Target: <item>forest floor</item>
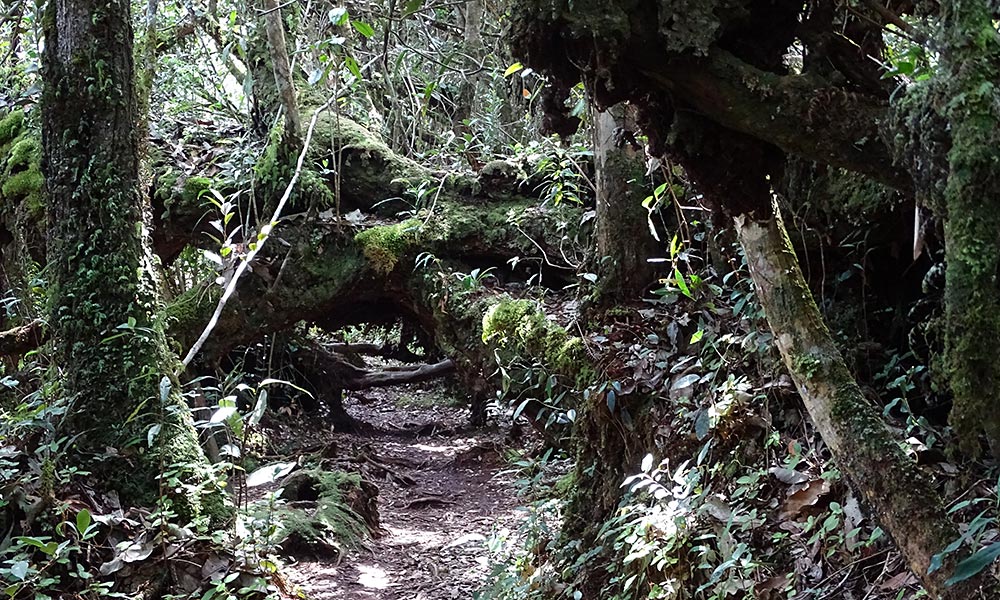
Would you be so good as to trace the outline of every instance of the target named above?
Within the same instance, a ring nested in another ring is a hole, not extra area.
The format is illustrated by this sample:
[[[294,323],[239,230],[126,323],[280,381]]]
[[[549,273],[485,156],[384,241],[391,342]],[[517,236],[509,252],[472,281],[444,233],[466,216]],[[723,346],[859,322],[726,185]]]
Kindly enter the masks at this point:
[[[509,444],[500,428],[469,429],[467,408],[438,383],[367,392],[364,396],[344,399],[349,414],[374,428],[373,432],[361,434],[326,433],[320,441],[335,444],[339,455],[365,456],[391,468],[382,481],[373,481],[378,487],[378,509],[382,534],[346,550],[345,554],[334,559],[286,558],[285,577],[312,600],[422,600],[469,599],[489,578],[487,541],[497,533],[515,530],[523,517],[516,494],[515,477],[503,453]]]

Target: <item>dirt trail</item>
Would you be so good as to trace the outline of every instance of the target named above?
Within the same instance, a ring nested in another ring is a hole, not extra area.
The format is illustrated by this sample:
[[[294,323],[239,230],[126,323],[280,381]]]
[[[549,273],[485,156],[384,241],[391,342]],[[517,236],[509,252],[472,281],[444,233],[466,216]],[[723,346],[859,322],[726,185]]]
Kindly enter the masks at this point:
[[[285,575],[313,600],[424,600],[469,599],[488,577],[485,542],[497,529],[514,528],[519,517],[512,476],[501,472],[507,467],[502,457],[503,432],[463,429],[468,411],[449,407],[413,405],[413,399],[432,392],[420,390],[408,392],[404,406],[397,406],[398,394],[386,393],[373,402],[348,404],[350,414],[384,430],[439,424],[439,431],[417,436],[379,433],[370,436],[333,434],[332,439],[341,449],[368,454],[396,471],[387,481],[375,481],[379,488],[379,512],[384,535],[348,552],[339,562],[301,562],[290,564]]]

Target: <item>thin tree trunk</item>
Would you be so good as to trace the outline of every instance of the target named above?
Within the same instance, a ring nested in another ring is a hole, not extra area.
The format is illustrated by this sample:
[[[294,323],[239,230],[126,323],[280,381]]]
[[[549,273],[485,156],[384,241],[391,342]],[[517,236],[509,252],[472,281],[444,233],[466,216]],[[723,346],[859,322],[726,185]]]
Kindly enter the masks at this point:
[[[285,119],[285,135],[297,139],[301,139],[301,121],[291,69],[280,8],[275,0],[263,0],[268,44],[270,51],[274,77]]]
[[[619,143],[619,133],[625,129],[624,107],[620,106],[597,114],[594,120],[594,158],[596,173],[596,271],[598,275],[598,303],[612,303],[624,300],[637,300],[652,279],[652,270],[647,260],[656,252],[656,242],[648,230],[647,211],[643,208],[640,187],[644,180],[644,155],[640,148],[631,147],[628,142]]]
[[[962,600],[980,597],[974,583],[947,588],[943,584],[950,575],[955,562],[951,560],[933,574],[928,574],[931,557],[959,537],[959,531],[950,522],[941,499],[932,483],[902,451],[897,441],[861,392],[825,324],[806,283],[780,217],[776,216],[763,221],[747,215],[737,216],[735,222],[757,292],[785,363],[813,421],[841,469],[874,510],[881,524],[893,538],[913,572],[936,598]],[[990,580],[981,591],[995,599],[1000,592],[995,581]]]

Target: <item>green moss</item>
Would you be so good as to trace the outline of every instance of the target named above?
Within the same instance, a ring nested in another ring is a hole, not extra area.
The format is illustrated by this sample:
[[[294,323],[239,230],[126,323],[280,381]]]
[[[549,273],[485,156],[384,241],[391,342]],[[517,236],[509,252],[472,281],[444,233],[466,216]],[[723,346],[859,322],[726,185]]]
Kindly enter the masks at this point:
[[[161,309],[162,320],[176,351],[181,354],[195,340],[184,337],[198,334],[211,317],[221,293],[221,288],[216,285],[205,286],[201,285],[196,285],[183,293]]]
[[[208,177],[198,176],[193,176],[186,179],[183,184],[183,188],[181,196],[182,200],[187,203],[197,203],[202,193],[213,187],[213,179]]]
[[[17,200],[22,199],[27,200],[29,204],[29,210],[33,211],[41,208],[42,196],[42,190],[44,183],[44,176],[36,169],[20,172],[7,178],[0,189],[4,198]]]
[[[28,135],[22,135],[12,144],[7,161],[7,170],[11,171],[19,167],[23,167],[40,161],[42,150],[40,140],[34,136]]]
[[[4,146],[0,146],[0,196],[13,203],[23,202],[30,215],[40,218],[44,200],[42,192],[44,184],[44,178],[40,170],[41,152],[41,144],[39,138],[32,132],[24,131],[20,133],[12,132],[15,137]]]
[[[360,246],[365,256],[371,263],[374,269],[380,273],[387,274],[393,270],[403,255],[410,250],[419,241],[422,222],[414,218],[399,223],[391,225],[373,227],[360,232],[355,236],[355,240]]]
[[[567,377],[578,387],[588,384],[593,372],[581,338],[570,336],[564,328],[546,317],[537,304],[529,300],[505,300],[491,306],[482,317],[482,342],[507,350],[512,354],[525,356],[542,362],[549,371]]]
[[[0,145],[4,145],[12,140],[22,131],[25,120],[25,114],[23,110],[15,110],[6,115],[3,119],[0,119]]]
[[[487,343],[494,342],[505,343],[519,328],[522,321],[527,317],[538,313],[538,306],[530,300],[507,300],[494,305],[485,313],[482,319],[482,340]]]

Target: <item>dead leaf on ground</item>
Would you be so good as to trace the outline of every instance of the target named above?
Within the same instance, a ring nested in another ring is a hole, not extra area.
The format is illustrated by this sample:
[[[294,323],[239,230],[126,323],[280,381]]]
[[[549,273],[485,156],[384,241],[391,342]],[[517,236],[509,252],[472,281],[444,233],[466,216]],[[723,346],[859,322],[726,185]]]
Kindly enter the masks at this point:
[[[884,591],[896,591],[903,587],[914,585],[917,583],[917,579],[911,572],[903,571],[892,577],[879,585],[879,588]]]
[[[769,578],[756,584],[754,588],[754,593],[756,598],[766,599],[773,598],[777,598],[781,596],[781,592],[791,581],[789,575],[785,574]]]
[[[815,506],[825,495],[829,494],[831,487],[829,482],[824,479],[817,479],[810,482],[804,487],[798,491],[788,496],[779,514],[779,519],[784,520],[794,519],[809,507]]]

